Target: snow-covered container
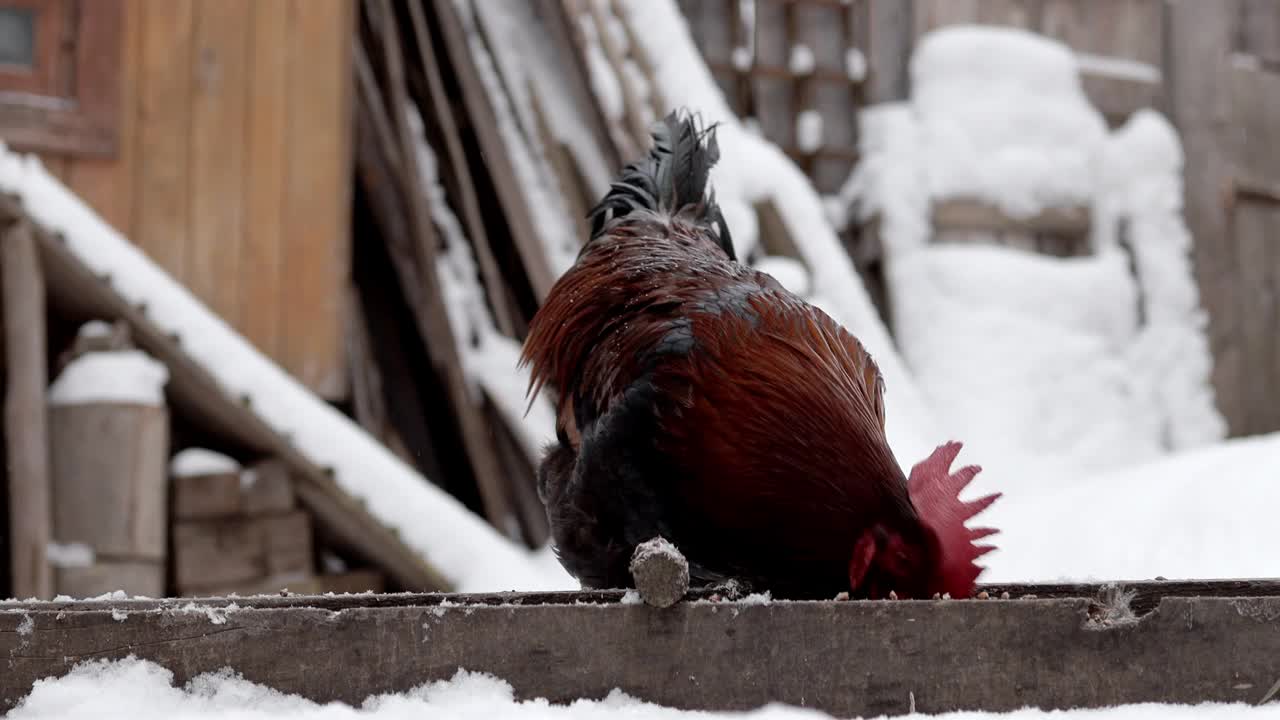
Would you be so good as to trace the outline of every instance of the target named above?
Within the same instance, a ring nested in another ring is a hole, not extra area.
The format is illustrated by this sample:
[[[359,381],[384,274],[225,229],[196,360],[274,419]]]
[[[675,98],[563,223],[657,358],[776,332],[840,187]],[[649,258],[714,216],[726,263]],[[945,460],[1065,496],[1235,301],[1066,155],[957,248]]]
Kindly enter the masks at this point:
[[[168,537],[168,486],[166,469],[170,434],[169,417],[163,390],[169,376],[166,367],[138,349],[87,352],[73,359],[51,385],[48,393],[54,542],[47,557],[55,568],[54,584],[57,592],[84,598],[121,588],[134,595],[163,596]]]

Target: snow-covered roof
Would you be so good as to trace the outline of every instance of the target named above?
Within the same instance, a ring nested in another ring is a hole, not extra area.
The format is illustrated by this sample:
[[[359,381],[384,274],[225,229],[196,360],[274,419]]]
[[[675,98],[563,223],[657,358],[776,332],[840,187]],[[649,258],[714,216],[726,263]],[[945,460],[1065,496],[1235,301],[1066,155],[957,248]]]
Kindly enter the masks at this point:
[[[0,143],[0,191],[19,199],[25,214],[46,231],[41,246],[50,292],[88,313],[119,314],[130,323],[136,344],[170,367],[169,391],[176,403],[198,407],[220,430],[256,449],[277,454],[301,473],[300,497],[324,524],[403,584],[416,588],[433,586],[462,591],[564,589],[576,586],[555,564],[506,540],[457,500],[424,478],[343,414],[320,399],[256,349],[43,168],[37,157],[13,152]]]

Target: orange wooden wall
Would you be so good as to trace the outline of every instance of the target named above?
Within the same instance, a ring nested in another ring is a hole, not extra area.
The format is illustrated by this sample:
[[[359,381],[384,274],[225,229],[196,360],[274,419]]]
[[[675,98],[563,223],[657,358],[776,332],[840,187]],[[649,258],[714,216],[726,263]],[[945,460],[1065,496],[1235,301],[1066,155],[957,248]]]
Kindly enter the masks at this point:
[[[350,67],[354,14],[353,0],[126,0],[122,43],[120,153],[109,161],[45,156],[46,163],[107,219],[259,347],[312,388],[335,400],[346,394],[342,301],[350,264],[351,127],[352,85]]]

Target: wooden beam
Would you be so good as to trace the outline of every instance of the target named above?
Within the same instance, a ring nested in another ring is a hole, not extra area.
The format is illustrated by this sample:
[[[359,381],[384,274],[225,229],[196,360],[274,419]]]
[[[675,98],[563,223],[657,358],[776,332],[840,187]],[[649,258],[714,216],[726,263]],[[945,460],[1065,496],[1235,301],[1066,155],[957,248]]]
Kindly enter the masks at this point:
[[[46,552],[51,538],[52,512],[46,393],[48,383],[47,372],[46,293],[45,278],[40,266],[33,227],[26,221],[20,219],[8,227],[0,241],[0,281],[2,285],[6,382],[4,406],[4,424],[8,471],[12,588],[15,597],[49,599],[52,595],[52,575]]]
[[[462,90],[464,105],[477,136],[484,162],[489,172],[534,293],[541,302],[557,278],[553,275],[527,203],[527,198],[509,158],[510,152],[498,128],[496,113],[472,56],[469,44],[470,37],[463,25],[454,0],[434,0],[435,17],[441,24],[449,62]]]
[[[145,308],[133,305],[111,287],[110,278],[97,278],[63,243],[37,227],[34,236],[49,290],[50,301],[74,317],[119,318],[128,324],[136,345],[167,366],[171,375],[166,390],[174,409],[198,419],[211,432],[251,451],[280,458],[289,465],[297,482],[297,496],[318,521],[344,547],[369,564],[384,569],[396,584],[407,589],[451,589],[451,583],[399,539],[394,531],[369,514],[361,502],[341,488],[331,476],[255,413],[243,398],[233,397],[205,367],[184,352],[180,339],[160,329],[148,317]],[[17,208],[17,198],[9,197],[6,203]]]
[[[416,253],[417,273],[402,267],[402,285],[416,284],[422,287],[421,301],[412,307],[433,364],[443,379],[459,426],[459,431],[479,489],[487,519],[501,533],[514,540],[518,535],[513,528],[518,524],[511,506],[510,493],[479,403],[470,389],[461,364],[461,351],[456,344],[437,274],[437,248],[447,243],[441,241],[432,222],[422,174],[417,162],[415,142],[422,140],[413,137],[404,114],[408,99],[402,63],[402,49],[390,0],[371,0],[368,4],[371,16],[379,18],[377,30],[381,34],[390,94],[390,123],[397,133],[398,144],[406,158],[405,203],[412,235],[411,246]]]
[[[246,679],[321,702],[359,703],[371,694],[397,692],[455,675],[459,666],[509,681],[518,699],[543,697],[554,703],[606,696],[616,688],[637,698],[679,708],[740,712],[776,701],[842,716],[876,716],[968,710],[1011,711],[1030,704],[1047,710],[1151,702],[1260,702],[1275,682],[1274,659],[1280,651],[1280,586],[1273,582],[1186,583],[1163,593],[1155,582],[1124,589],[1097,585],[1012,588],[1008,600],[987,589],[988,599],[923,601],[681,602],[666,610],[622,602],[622,592],[471,596],[371,595],[248,598],[201,600],[184,610],[188,600],[17,604],[0,607],[0,654],[9,664],[0,678],[0,711],[13,707],[39,678],[61,676],[84,659],[119,659],[131,654],[171,669],[176,684],[229,665]],[[309,659],[307,673],[280,661],[281,652]],[[1144,591],[1156,600],[1139,607]]]
[[[1087,206],[1049,207],[1028,218],[1019,218],[1007,215],[997,207],[984,201],[968,198],[954,198],[933,202],[933,226],[935,230],[950,230],[1008,232],[1024,232],[1081,236],[1087,235],[1091,228],[1091,214]]]

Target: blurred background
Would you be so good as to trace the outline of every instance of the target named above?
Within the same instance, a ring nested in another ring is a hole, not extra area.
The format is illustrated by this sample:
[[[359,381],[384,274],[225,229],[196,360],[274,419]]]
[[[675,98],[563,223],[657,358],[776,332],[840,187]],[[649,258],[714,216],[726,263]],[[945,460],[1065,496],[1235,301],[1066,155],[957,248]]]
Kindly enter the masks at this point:
[[[528,399],[518,352],[532,314],[585,238],[585,215],[623,164],[646,150],[650,122],[683,105],[719,123],[723,159],[712,178],[741,257],[829,313],[866,343],[886,375],[890,441],[904,466],[952,436],[966,441],[965,460],[984,464],[983,488],[1007,491],[990,521],[1006,529],[991,575],[1005,579],[1267,575],[1280,468],[1280,143],[1280,0],[0,0],[0,102],[5,474],[0,483],[0,597],[458,590],[575,588],[553,558],[533,476],[543,445],[555,436],[549,398]]]

